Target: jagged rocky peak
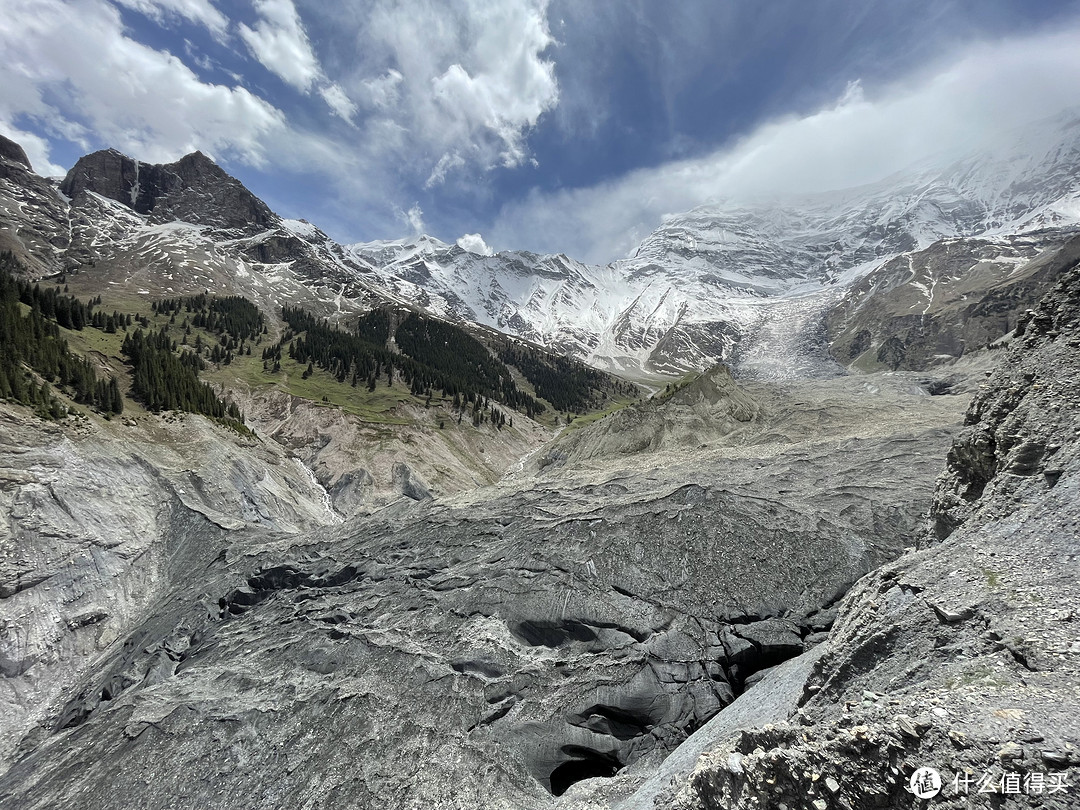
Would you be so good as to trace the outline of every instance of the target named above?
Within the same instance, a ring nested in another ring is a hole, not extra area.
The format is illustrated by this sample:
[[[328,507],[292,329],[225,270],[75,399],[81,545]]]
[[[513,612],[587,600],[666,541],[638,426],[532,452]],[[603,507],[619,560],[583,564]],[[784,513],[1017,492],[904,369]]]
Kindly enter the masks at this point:
[[[28,169],[32,170],[31,164],[22,146],[0,134],[0,157],[22,164]]]
[[[277,224],[278,218],[267,205],[199,150],[170,164],[146,164],[112,149],[95,152],[80,159],[63,180],[60,191],[75,199],[80,193],[89,191],[121,203],[157,222],[181,220],[218,228],[237,229],[252,233],[263,231]]]

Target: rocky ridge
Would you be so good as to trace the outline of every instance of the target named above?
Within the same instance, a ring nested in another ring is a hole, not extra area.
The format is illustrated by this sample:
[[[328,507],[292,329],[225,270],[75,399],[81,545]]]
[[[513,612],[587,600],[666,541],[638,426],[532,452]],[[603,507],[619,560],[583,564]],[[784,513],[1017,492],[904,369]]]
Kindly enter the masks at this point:
[[[92,192],[128,206],[138,214],[147,215],[151,222],[161,224],[179,220],[225,229],[235,229],[251,235],[258,234],[277,224],[278,219],[265,204],[198,150],[171,164],[144,164],[114,150],[105,150],[83,156],[68,173],[60,185],[60,192],[76,201],[80,194]]]
[[[1004,305],[992,297],[1024,260],[1057,246],[1077,229],[1076,121],[1043,122],[1037,144],[1027,134],[998,152],[942,167],[921,167],[871,186],[809,197],[709,206],[671,218],[644,242],[633,257],[600,268],[559,255],[543,256],[519,250],[484,256],[429,238],[340,246],[309,222],[283,220],[200,152],[166,165],[145,164],[109,149],[84,157],[55,190],[16,160],[7,161],[8,196],[22,201],[9,218],[21,223],[16,232],[1,236],[44,274],[94,264],[100,281],[174,293],[227,288],[272,309],[292,300],[333,319],[388,302],[423,309],[440,317],[489,326],[619,373],[649,377],[675,375],[723,360],[775,377],[784,366],[805,365],[801,346],[827,316],[835,357],[844,365],[860,358],[868,367],[922,368],[1001,335],[954,334],[950,318],[926,319],[989,295],[995,313]],[[1032,305],[1044,288],[1013,283],[1013,309]],[[771,336],[753,347],[758,356],[747,362],[749,344],[764,328]],[[1008,318],[983,319],[988,327]]]
[[[1023,313],[1048,292],[1062,271],[1080,256],[1080,239],[1066,230],[1047,234],[971,239],[943,240],[926,249],[893,259],[857,282],[827,314],[825,324],[833,357],[846,366],[867,370],[880,368],[921,369],[962,356],[968,350],[1007,341]],[[1066,239],[1064,250],[1056,249]]]
[[[376,266],[382,284],[404,297],[422,296],[423,304],[449,317],[474,320],[587,359],[593,365],[627,373],[677,374],[722,360],[740,365],[744,359],[740,346],[771,322],[778,339],[757,347],[779,346],[771,366],[800,362],[796,341],[828,314],[838,359],[844,364],[897,335],[910,340],[911,323],[892,324],[883,331],[878,317],[862,321],[860,313],[869,296],[893,318],[952,308],[952,296],[984,297],[1007,282],[1009,273],[1041,251],[1056,249],[1080,223],[1076,167],[1080,162],[1080,125],[1074,115],[1025,127],[1011,141],[961,160],[915,167],[871,185],[827,193],[743,202],[722,201],[667,218],[628,258],[597,268],[560,256],[542,256],[518,250],[482,256],[428,237],[351,245],[348,250],[356,260]],[[912,351],[904,368],[922,368],[957,355],[956,341],[980,338],[975,329],[939,351]],[[789,323],[781,312],[791,302],[815,302],[810,322]],[[1030,307],[1046,289],[1039,289],[1023,304]],[[902,367],[887,357],[878,367]]]

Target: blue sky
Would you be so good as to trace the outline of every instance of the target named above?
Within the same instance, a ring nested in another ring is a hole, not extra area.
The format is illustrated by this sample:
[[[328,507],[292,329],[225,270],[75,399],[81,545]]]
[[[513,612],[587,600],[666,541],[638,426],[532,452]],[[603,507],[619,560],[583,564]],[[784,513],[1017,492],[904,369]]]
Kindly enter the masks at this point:
[[[0,131],[23,143],[39,172],[62,173],[87,151],[112,146],[142,160],[164,163],[201,148],[284,216],[307,218],[343,242],[397,237],[423,230],[447,241],[478,232],[495,249],[525,248],[602,262],[624,255],[667,215],[719,199],[838,187],[877,179],[930,154],[968,149],[999,133],[1080,103],[1080,3],[1019,0],[624,0],[321,0],[6,0],[0,27]]]

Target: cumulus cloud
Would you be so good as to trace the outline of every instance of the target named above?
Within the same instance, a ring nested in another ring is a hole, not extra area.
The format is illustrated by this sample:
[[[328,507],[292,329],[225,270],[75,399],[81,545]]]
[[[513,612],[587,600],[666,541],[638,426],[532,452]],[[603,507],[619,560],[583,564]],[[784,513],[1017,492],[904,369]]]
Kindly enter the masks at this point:
[[[281,111],[243,88],[203,83],[181,60],[167,52],[156,50],[126,37],[117,8],[99,0],[66,3],[55,0],[10,0],[4,27],[0,27],[0,49],[6,56],[0,63],[0,120],[9,124],[28,119],[49,136],[69,139],[88,149],[96,139],[148,160],[168,160],[195,149],[235,156],[255,166],[264,162],[266,141],[286,126]]]
[[[306,93],[321,75],[321,70],[292,0],[255,0],[254,5],[260,17],[253,28],[241,23],[239,27],[239,34],[254,56],[269,70],[294,87]]]
[[[465,234],[456,241],[457,245],[463,249],[471,253],[483,256],[489,256],[494,255],[493,249],[488,246],[480,234]]]
[[[241,23],[238,28],[239,34],[255,58],[266,68],[287,83],[306,94],[315,88],[334,114],[350,123],[358,109],[342,87],[328,79],[315,54],[298,12],[292,0],[254,0],[254,6],[260,18],[253,28]]]
[[[229,20],[208,0],[115,0],[116,3],[126,8],[139,12],[161,24],[165,24],[175,17],[204,26],[219,40],[225,36]]]
[[[410,133],[410,150],[427,163],[422,175],[429,188],[444,182],[453,171],[469,165],[485,170],[498,166],[516,167],[528,159],[526,136],[544,113],[556,105],[559,93],[552,62],[543,55],[553,43],[546,20],[547,0],[452,0],[436,3],[425,0],[377,0],[370,12],[358,24],[364,49],[353,82],[361,89],[373,117],[394,122]]]
[[[809,116],[783,118],[764,125],[734,145],[703,157],[632,172],[617,180],[587,188],[534,194],[505,206],[490,233],[496,244],[522,246],[537,250],[563,250],[590,261],[607,261],[627,254],[668,215],[716,201],[813,192],[854,186],[879,180],[918,161],[956,156],[990,145],[1022,125],[1080,104],[1080,49],[1076,49],[1078,30],[1067,30],[1048,35],[972,46],[921,74],[871,91],[854,82],[837,101]]]

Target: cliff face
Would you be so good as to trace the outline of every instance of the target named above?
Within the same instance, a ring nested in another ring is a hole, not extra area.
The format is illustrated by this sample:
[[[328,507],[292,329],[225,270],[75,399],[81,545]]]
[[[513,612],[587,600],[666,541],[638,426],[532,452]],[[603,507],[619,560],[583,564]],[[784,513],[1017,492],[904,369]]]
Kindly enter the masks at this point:
[[[17,143],[0,134],[0,158],[8,159],[23,166],[28,170],[32,170],[30,162],[23,148]]]
[[[943,782],[934,807],[1076,807],[1080,778],[1080,596],[1076,588],[1080,565],[1080,270],[1074,260],[1036,310],[1022,318],[1011,351],[974,399],[939,482],[932,510],[932,544],[868,575],[846,596],[822,656],[812,667],[796,710],[785,719],[725,738],[717,725],[710,748],[676,798],[669,794],[662,805],[676,808],[855,807],[924,807],[909,789],[911,776],[922,766],[937,769]]]
[[[20,740],[29,745],[53,721],[56,708],[107,653],[151,612],[161,597],[210,563],[230,537],[290,532],[336,521],[323,504],[324,494],[294,461],[273,444],[241,438],[199,417],[172,417],[169,425],[144,415],[97,428],[89,419],[62,428],[18,413],[18,409],[7,405],[0,413],[0,599],[0,713],[4,718],[0,747],[0,763],[9,763]]]
[[[838,362],[863,371],[883,368],[921,370],[952,361],[966,352],[993,344],[1012,331],[1023,313],[1049,291],[1064,268],[1075,262],[1080,253],[1080,239],[1066,231],[1009,237],[950,239],[886,262],[854,284],[826,315],[825,324],[832,354]]]
[[[152,221],[162,223],[178,220],[224,229],[236,229],[248,233],[258,233],[276,225],[279,220],[267,206],[201,152],[192,153],[171,164],[144,164],[114,150],[102,150],[81,158],[65,177],[60,188],[65,195],[75,199],[80,193],[91,191],[123,204],[140,214],[148,215]]]

